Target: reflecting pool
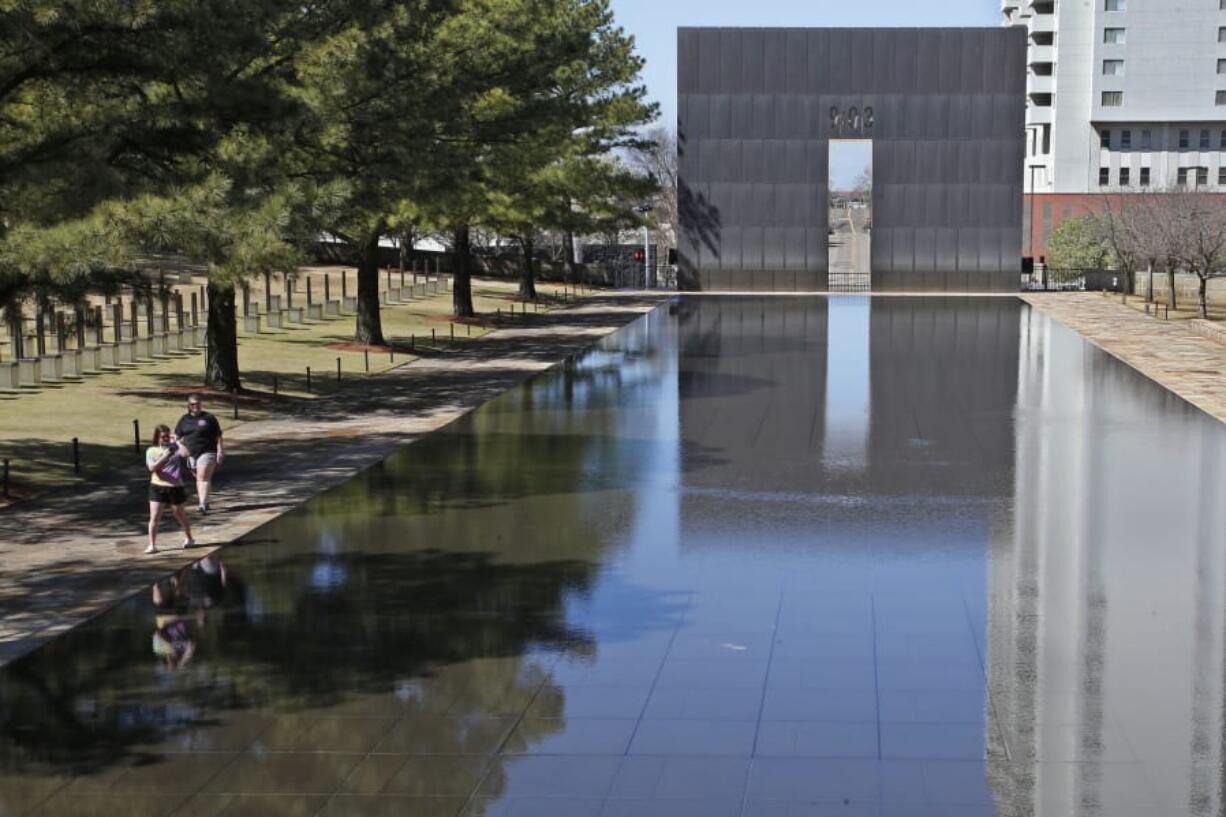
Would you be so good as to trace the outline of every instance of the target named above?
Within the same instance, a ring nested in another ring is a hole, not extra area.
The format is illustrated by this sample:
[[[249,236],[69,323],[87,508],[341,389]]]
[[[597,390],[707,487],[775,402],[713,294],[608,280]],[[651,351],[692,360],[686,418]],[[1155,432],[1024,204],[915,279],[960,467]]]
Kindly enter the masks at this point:
[[[1226,799],[1226,428],[1014,298],[698,298],[677,300],[607,339],[598,349],[513,391],[365,473],[0,671],[0,815],[412,815],[416,817],[887,817],[1221,815]]]

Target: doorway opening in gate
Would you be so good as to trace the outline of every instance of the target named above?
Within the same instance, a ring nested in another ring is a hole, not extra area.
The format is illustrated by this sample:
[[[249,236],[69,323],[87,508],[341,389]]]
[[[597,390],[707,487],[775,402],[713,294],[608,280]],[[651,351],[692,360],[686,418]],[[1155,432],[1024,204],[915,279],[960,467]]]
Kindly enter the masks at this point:
[[[829,143],[827,232],[828,248],[828,288],[832,291],[869,291],[871,286],[872,172],[872,141],[867,139],[831,139]]]

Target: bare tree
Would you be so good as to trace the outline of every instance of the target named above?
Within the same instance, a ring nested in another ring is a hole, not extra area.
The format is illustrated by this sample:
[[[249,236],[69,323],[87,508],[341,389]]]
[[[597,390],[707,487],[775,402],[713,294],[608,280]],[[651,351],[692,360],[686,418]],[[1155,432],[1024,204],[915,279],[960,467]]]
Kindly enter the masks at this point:
[[[1186,193],[1180,190],[1159,191],[1151,196],[1148,209],[1149,227],[1153,234],[1158,254],[1167,277],[1168,287],[1167,307],[1177,309],[1176,275],[1179,270],[1188,267],[1188,225],[1183,198]]]
[[[1177,308],[1176,277],[1181,270],[1198,278],[1198,307],[1201,317],[1208,317],[1207,289],[1210,278],[1226,277],[1226,203],[1217,196],[1183,188],[1127,196],[1108,204],[1099,218],[1104,241],[1124,246],[1135,269],[1142,262],[1150,268],[1149,300],[1153,294],[1152,276],[1155,268],[1162,267],[1167,277],[1167,306],[1172,309]],[[1123,260],[1124,254],[1117,248],[1116,253]]]
[[[1151,231],[1147,229],[1143,211],[1137,198],[1129,195],[1103,197],[1103,210],[1094,215],[1093,222],[1098,240],[1109,250],[1117,269],[1125,275],[1125,292],[1136,292],[1136,273],[1140,264],[1144,263],[1147,253],[1146,243]]]
[[[1179,196],[1186,221],[1187,256],[1187,268],[1198,277],[1198,309],[1201,318],[1208,319],[1207,288],[1210,278],[1226,277],[1226,204],[1210,194],[1190,191]]]
[[[655,127],[644,134],[645,147],[632,152],[628,158],[630,165],[638,171],[655,179],[659,187],[659,192],[652,201],[657,231],[661,239],[660,243],[670,247],[677,246],[678,224],[677,143],[675,134],[667,127]]]
[[[856,199],[867,202],[871,202],[872,180],[872,172],[871,167],[864,167],[856,177],[853,183],[852,194]]]

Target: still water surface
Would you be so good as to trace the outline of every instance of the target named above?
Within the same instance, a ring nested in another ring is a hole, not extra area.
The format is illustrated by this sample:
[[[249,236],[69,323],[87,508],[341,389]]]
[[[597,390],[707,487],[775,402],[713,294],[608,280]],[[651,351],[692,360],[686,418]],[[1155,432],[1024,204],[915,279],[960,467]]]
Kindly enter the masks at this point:
[[[692,298],[635,323],[571,365],[536,379],[176,577],[0,672],[0,815],[398,815],[464,817],[957,817],[1221,815],[1226,797],[1226,429],[1013,298]]]

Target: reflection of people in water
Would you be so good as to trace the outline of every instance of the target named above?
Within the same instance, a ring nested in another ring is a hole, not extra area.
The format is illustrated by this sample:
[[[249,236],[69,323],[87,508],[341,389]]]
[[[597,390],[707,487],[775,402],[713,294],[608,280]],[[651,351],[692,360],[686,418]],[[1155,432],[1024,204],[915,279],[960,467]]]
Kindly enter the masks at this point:
[[[189,603],[195,609],[206,611],[219,605],[224,598],[229,578],[227,568],[216,554],[211,554],[191,565],[187,572],[187,592]]]
[[[217,554],[211,554],[186,567],[164,582],[154,583],[152,590],[152,598],[155,610],[155,631],[153,637],[153,652],[165,660],[168,669],[176,670],[188,663],[194,654],[197,640],[192,635],[191,626],[204,627],[209,611],[223,606],[227,594],[242,584],[234,580],[226,566]]]
[[[191,637],[188,625],[186,598],[183,589],[183,571],[164,583],[154,583],[152,590],[152,598],[155,610],[155,629],[152,639],[153,653],[162,658],[170,671],[180,669],[190,661],[195,651],[195,642]]]

